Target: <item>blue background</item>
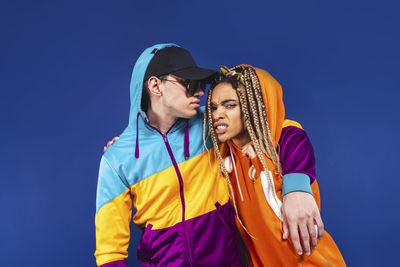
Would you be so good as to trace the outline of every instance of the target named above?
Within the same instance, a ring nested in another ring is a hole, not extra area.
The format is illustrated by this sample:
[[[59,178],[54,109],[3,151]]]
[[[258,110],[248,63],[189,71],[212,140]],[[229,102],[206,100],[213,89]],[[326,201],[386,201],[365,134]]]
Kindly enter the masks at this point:
[[[129,103],[129,87],[131,70],[138,56],[146,47],[163,42],[174,42],[190,50],[200,66],[215,68],[221,64],[230,66],[245,62],[266,69],[283,85],[287,117],[301,122],[312,140],[317,158],[317,173],[322,196],[322,214],[326,229],[332,234],[349,266],[394,266],[398,256],[399,224],[399,180],[398,171],[399,131],[398,116],[400,44],[398,6],[392,1],[273,1],[185,1],[181,0],[165,1],[60,1],[40,0],[34,1],[2,0],[0,8],[0,117],[1,215],[0,257],[2,266],[94,266],[95,235],[94,230],[95,200],[98,166],[104,144],[114,136],[119,135],[128,123]],[[135,248],[140,232],[134,229],[129,261],[132,266],[137,265]]]

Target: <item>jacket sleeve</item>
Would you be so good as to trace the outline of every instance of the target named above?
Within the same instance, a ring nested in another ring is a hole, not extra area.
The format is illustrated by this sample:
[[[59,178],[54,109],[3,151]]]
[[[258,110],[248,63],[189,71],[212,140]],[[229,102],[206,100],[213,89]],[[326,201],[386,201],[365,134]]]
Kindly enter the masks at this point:
[[[303,129],[292,126],[283,128],[279,143],[280,145],[280,159],[282,167],[283,183],[283,195],[295,191],[303,191],[312,194],[310,185],[315,179],[315,158],[313,148],[309,139],[306,133]]]
[[[128,255],[127,251],[130,238],[130,229],[129,225],[131,220],[132,210],[132,199],[129,187],[125,179],[119,175],[116,171],[110,164],[104,156],[101,158],[97,189],[96,208],[95,222],[96,234],[96,249],[95,254],[97,265],[105,267],[119,267],[126,266],[126,259]]]

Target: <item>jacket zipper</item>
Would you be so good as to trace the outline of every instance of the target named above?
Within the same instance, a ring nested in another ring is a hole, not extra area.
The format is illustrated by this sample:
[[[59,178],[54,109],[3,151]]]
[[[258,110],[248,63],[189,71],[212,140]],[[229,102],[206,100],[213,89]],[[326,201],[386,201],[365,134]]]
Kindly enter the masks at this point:
[[[185,254],[187,255],[190,266],[193,266],[192,250],[191,245],[188,239],[188,235],[187,230],[185,224],[185,204],[183,186],[183,179],[177,164],[171,148],[168,141],[167,136],[167,134],[164,134],[160,132],[162,136],[167,149],[173,164],[178,177],[180,188],[180,195],[182,206],[182,224],[184,236],[185,245],[184,248],[186,252]]]

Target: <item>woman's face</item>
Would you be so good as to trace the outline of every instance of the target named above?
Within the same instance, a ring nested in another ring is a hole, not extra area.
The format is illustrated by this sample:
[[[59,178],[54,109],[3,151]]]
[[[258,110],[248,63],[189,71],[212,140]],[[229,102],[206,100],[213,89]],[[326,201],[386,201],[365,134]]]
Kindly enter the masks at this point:
[[[211,98],[211,107],[213,122],[213,126],[220,142],[225,142],[230,139],[236,145],[240,147],[250,142],[250,138],[245,127],[244,121],[242,117],[239,101],[236,91],[229,83],[220,83],[214,89]],[[239,90],[244,87],[237,89]]]

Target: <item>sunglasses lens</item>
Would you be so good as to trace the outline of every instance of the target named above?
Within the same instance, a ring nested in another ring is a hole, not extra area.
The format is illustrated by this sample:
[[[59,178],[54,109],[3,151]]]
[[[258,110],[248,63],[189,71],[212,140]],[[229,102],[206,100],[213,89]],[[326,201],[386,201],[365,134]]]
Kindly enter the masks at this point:
[[[191,95],[193,95],[200,90],[202,90],[204,93],[205,86],[206,85],[198,81],[190,81],[190,83],[188,83],[187,90],[187,92]]]

